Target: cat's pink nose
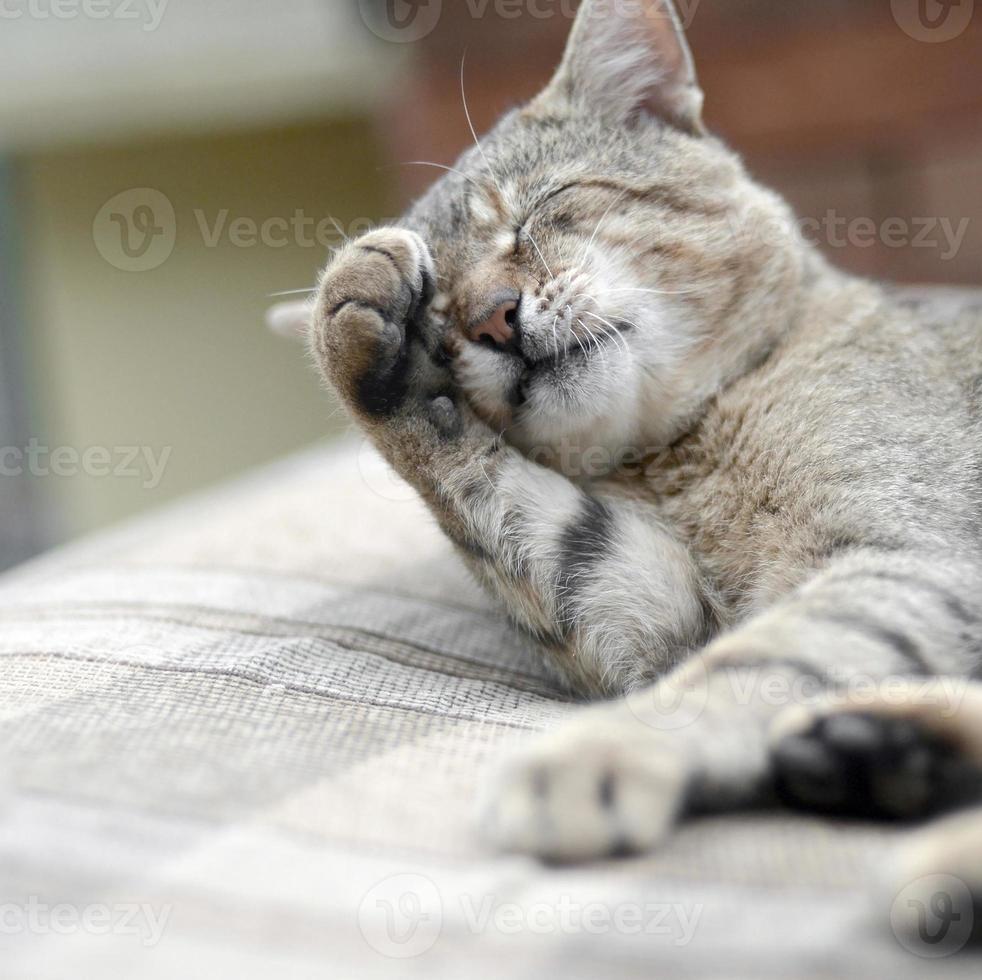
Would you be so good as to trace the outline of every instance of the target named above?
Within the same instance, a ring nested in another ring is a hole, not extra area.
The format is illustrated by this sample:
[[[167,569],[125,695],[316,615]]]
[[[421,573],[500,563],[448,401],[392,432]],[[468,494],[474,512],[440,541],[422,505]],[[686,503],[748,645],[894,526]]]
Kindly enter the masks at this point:
[[[513,339],[515,335],[515,326],[519,304],[513,300],[509,300],[500,304],[493,312],[489,318],[472,326],[469,331],[470,339],[476,342],[489,343],[497,347],[507,346]]]

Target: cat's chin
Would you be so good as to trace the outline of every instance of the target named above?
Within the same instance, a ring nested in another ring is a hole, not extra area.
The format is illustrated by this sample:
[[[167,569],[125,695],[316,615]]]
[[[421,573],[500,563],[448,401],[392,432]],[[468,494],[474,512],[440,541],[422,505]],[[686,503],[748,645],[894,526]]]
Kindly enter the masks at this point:
[[[615,418],[604,418],[584,414],[578,419],[568,411],[565,416],[552,418],[544,414],[533,414],[519,418],[506,434],[507,441],[521,451],[527,458],[579,482],[602,478],[613,474],[622,466],[626,456],[637,456],[639,437],[634,428]],[[624,414],[621,419],[632,417]]]
[[[638,405],[633,393],[636,387],[633,366],[619,347],[611,347],[598,354],[596,350],[579,345],[563,351],[560,356],[546,356],[537,361],[504,355],[475,346],[465,350],[455,363],[454,372],[455,381],[478,416],[489,425],[509,433],[520,432],[524,443],[532,446],[553,445],[558,438],[593,446],[599,432],[604,443],[611,426],[607,419],[636,418]],[[619,432],[622,422],[612,426]]]

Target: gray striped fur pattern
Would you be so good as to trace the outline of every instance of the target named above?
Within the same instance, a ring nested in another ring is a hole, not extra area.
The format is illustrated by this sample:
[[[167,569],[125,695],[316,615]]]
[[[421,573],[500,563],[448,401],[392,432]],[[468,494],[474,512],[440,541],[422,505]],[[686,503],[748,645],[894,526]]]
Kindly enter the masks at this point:
[[[982,310],[936,313],[877,285],[840,274],[796,234],[787,204],[749,178],[738,158],[701,125],[702,95],[675,12],[664,1],[585,0],[559,72],[539,98],[506,116],[394,226],[375,229],[336,254],[322,278],[310,346],[326,378],[394,468],[419,490],[447,535],[517,623],[537,637],[559,678],[597,704],[530,754],[509,763],[487,795],[483,824],[498,846],[555,860],[581,860],[650,849],[684,813],[744,806],[772,798],[831,813],[907,819],[970,800],[982,759],[982,686],[976,685],[982,651]],[[969,813],[950,840],[957,853],[921,842],[904,863],[907,873],[960,872],[982,896],[982,816]]]

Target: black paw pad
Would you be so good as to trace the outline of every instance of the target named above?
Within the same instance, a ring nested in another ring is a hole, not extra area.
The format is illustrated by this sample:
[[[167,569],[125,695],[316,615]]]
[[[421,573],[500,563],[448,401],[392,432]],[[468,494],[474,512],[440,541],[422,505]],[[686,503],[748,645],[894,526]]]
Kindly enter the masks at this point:
[[[936,811],[953,752],[910,721],[864,713],[842,713],[820,719],[807,731],[781,739],[771,752],[777,795],[788,805],[836,815],[882,819],[913,819]]]
[[[386,321],[379,335],[372,361],[363,372],[357,386],[357,398],[360,406],[368,415],[385,416],[393,414],[404,402],[408,394],[408,351],[404,336],[397,326]]]

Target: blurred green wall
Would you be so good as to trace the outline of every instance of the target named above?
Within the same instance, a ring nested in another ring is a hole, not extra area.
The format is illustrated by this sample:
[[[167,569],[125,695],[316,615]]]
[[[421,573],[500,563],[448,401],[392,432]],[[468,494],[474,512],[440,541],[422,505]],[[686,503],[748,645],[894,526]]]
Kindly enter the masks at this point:
[[[39,482],[67,536],[108,524],[239,472],[344,428],[345,418],[321,389],[302,347],[270,335],[262,321],[273,292],[313,285],[328,251],[312,241],[315,223],[334,215],[346,229],[384,217],[386,206],[378,152],[369,123],[353,121],[273,132],[52,153],[18,161],[26,245],[29,385],[36,437],[46,448],[69,447],[79,455],[92,447],[108,449],[121,467],[124,447],[140,447],[139,475],[49,474]],[[122,271],[101,255],[95,239],[111,254],[123,241],[94,220],[108,200],[135,187],[160,191],[173,206],[177,234],[173,250],[165,262],[150,271]],[[274,218],[273,240],[248,245],[248,229]],[[301,236],[282,228],[299,210],[308,222]],[[167,459],[157,487],[147,461]],[[216,245],[207,240],[225,211],[227,223]]]

